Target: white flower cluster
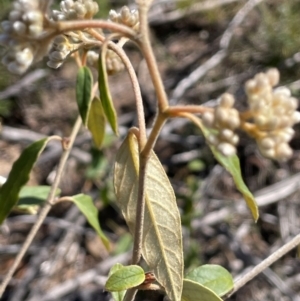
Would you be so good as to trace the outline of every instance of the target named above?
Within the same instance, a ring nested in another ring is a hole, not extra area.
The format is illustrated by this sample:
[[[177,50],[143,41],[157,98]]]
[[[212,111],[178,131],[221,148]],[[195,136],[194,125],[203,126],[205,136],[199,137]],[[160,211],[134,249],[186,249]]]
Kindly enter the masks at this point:
[[[106,67],[108,75],[112,75],[124,70],[124,65],[122,61],[118,55],[113,51],[111,50],[107,50],[106,57]],[[95,67],[96,68],[98,68],[98,65],[99,53],[93,50],[89,50],[87,54],[87,60],[88,64]]]
[[[139,24],[139,14],[137,10],[131,10],[126,6],[124,6],[120,9],[122,10],[118,13],[114,10],[110,10],[109,14],[109,18],[111,21],[125,25],[134,29],[137,29]]]
[[[97,2],[96,2],[92,0],[64,0],[66,1],[61,1],[60,6],[60,10],[53,10],[52,15],[52,16],[55,21],[85,19],[92,19],[99,9]]]
[[[239,113],[233,106],[235,101],[233,96],[228,93],[224,93],[219,100],[219,105],[215,108],[214,112],[205,112],[202,118],[204,125],[209,129],[210,133],[207,139],[209,143],[217,148],[222,154],[226,156],[230,156],[236,153],[236,144],[238,143],[239,139],[237,135],[234,131],[238,128],[240,124],[240,120]]]
[[[67,35],[60,35],[55,37],[54,42],[53,40],[52,48],[49,54],[49,60],[47,63],[48,66],[52,68],[56,69],[62,65],[67,57],[69,55],[74,51],[78,49],[78,45],[74,43],[72,43],[71,38],[66,36]]]
[[[0,35],[0,42],[9,48],[6,55],[2,58],[2,63],[7,66],[8,70],[13,73],[20,74],[26,71],[33,61],[40,59],[44,55],[41,53],[46,51],[47,45],[42,45],[36,41],[31,41],[34,39],[42,35],[44,31],[43,24],[44,26],[44,15],[47,8],[45,1],[31,0],[18,0],[13,3],[13,10],[9,13],[8,20],[3,21],[1,25],[4,33]]]
[[[291,97],[291,93],[289,89],[285,87],[280,87],[276,89],[272,89],[279,83],[279,71],[276,69],[271,69],[266,73],[260,73],[246,83],[246,92],[248,97],[248,101],[253,118],[254,123],[258,132],[256,139],[260,150],[263,155],[270,158],[281,161],[287,160],[292,154],[292,150],[288,143],[294,135],[293,125],[300,121],[300,114],[297,110],[298,104],[298,99]]]

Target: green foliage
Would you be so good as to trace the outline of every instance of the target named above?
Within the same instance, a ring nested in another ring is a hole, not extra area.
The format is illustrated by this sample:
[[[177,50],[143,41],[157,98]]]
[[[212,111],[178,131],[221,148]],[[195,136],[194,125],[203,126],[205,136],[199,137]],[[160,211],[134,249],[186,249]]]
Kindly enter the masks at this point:
[[[102,50],[100,55],[99,56],[98,80],[99,87],[100,97],[105,115],[112,129],[116,135],[118,135],[118,131],[117,116],[112,99],[109,88],[107,72],[106,67],[106,51]]]
[[[198,283],[210,289],[216,294],[221,297],[223,296],[233,289],[233,280],[231,274],[227,270],[222,267],[218,265],[203,265],[192,270],[186,275],[186,279],[188,279]]]
[[[48,137],[40,140],[33,143],[23,150],[22,154],[20,156],[15,162],[12,167],[11,171],[6,181],[0,189],[0,202],[1,206],[0,217],[0,225],[17,203],[19,199],[19,194],[22,188],[27,182],[29,179],[29,175],[32,169],[34,164],[42,151],[48,142]]]
[[[106,248],[108,249],[110,248],[108,239],[107,238],[101,229],[98,219],[98,211],[94,204],[92,199],[90,196],[83,194],[79,194],[74,196],[70,197],[70,200],[73,201],[78,208],[85,216],[90,224],[95,230],[101,239]]]
[[[36,213],[38,208],[46,201],[50,192],[51,188],[50,186],[40,185],[42,186],[23,186],[19,194],[19,200],[17,206],[16,204],[16,208],[25,212],[30,213]],[[60,189],[56,189],[56,196],[57,196],[61,193]]]
[[[145,281],[145,274],[143,269],[139,266],[135,265],[130,265],[132,266],[126,266],[124,267],[118,266],[115,270],[109,277],[106,283],[105,288],[107,291],[114,292],[121,292],[128,289],[135,287],[141,284]]]
[[[101,101],[98,97],[94,97],[93,101],[92,99],[91,107],[89,111],[87,126],[90,131],[92,135],[93,141],[96,147],[100,149],[103,143],[103,142],[105,135],[105,127],[106,121]]]
[[[82,66],[78,71],[76,83],[76,98],[80,115],[82,119],[84,125],[87,125],[92,99],[92,94],[93,78],[91,72],[89,68],[85,66]]]
[[[259,214],[257,205],[255,199],[253,195],[249,190],[244,181],[241,174],[240,163],[239,159],[237,155],[229,156],[230,157],[225,156],[218,151],[217,151],[215,147],[209,144],[209,146],[213,154],[216,159],[232,176],[235,183],[236,187],[242,194],[250,210],[255,221],[257,221]],[[208,129],[204,127],[204,126],[200,120],[197,124],[199,126],[205,137],[207,137],[209,133]]]
[[[126,290],[120,290],[122,291],[111,292],[112,296],[115,301],[121,301],[123,300],[126,293]],[[124,267],[122,264],[118,263],[116,264],[110,269],[108,277],[109,277],[116,272]]]
[[[181,301],[221,301],[223,300],[211,290],[208,288],[196,282],[187,279],[183,279],[183,289],[182,294]]]

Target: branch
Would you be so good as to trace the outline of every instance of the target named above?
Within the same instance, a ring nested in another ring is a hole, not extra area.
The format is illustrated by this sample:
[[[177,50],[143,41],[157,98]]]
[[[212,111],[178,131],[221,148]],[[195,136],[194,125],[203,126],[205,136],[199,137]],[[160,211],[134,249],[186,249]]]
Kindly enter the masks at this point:
[[[234,288],[233,291],[226,297],[229,297],[237,291],[256,276],[275,262],[280,258],[296,247],[300,244],[300,234],[297,235],[297,236],[293,238],[290,242],[287,243],[267,258],[255,267],[248,273],[235,282]]]
[[[42,224],[47,215],[55,202],[55,195],[59,184],[68,158],[74,142],[81,125],[81,119],[82,118],[78,117],[73,127],[72,132],[69,138],[68,147],[64,149],[60,160],[55,179],[45,205],[41,211],[37,220],[27,237],[22,247],[13,264],[9,270],[2,283],[0,287],[0,298],[1,298],[8,284],[20,263],[32,242],[35,236]]]

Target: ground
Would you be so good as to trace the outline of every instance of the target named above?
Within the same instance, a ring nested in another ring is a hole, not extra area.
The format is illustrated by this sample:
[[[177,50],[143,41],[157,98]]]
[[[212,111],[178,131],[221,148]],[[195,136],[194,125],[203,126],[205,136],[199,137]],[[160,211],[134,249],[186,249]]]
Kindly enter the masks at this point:
[[[300,209],[298,188],[300,165],[299,126],[291,143],[294,150],[293,156],[288,162],[278,163],[261,157],[253,140],[242,135],[238,150],[243,176],[251,191],[257,196],[260,212],[260,220],[254,222],[230,175],[214,160],[201,134],[194,126],[182,120],[172,120],[166,127],[157,144],[155,150],[169,177],[176,194],[182,217],[186,270],[201,264],[218,264],[227,268],[235,278],[251,269],[281,246],[299,233],[300,224],[299,217]],[[109,300],[110,295],[103,291],[104,278],[112,264],[116,262],[128,263],[132,241],[124,221],[114,202],[115,198],[112,187],[112,166],[115,154],[128,128],[136,124],[135,103],[128,76],[125,71],[110,78],[110,87],[119,118],[121,138],[109,138],[103,151],[92,150],[90,134],[82,127],[60,186],[63,195],[72,195],[82,192],[91,194],[99,210],[99,220],[112,245],[112,251],[108,253],[83,216],[69,204],[59,204],[54,206],[14,277],[3,299],[12,301],[25,300]],[[275,67],[281,71],[281,84],[290,87],[295,97],[299,95],[299,63],[296,55],[299,49],[300,34],[295,11],[300,8],[297,0],[286,1],[268,0],[253,8],[235,28],[224,58],[211,67],[204,64],[220,50],[220,42],[231,21],[244,5],[245,1],[234,1],[230,4],[221,5],[222,1],[212,9],[192,13],[188,11],[174,19],[170,19],[171,12],[181,12],[171,0],[169,4],[157,2],[156,7],[163,9],[161,15],[155,11],[150,15],[152,40],[159,66],[168,95],[175,102],[207,105],[226,91],[236,95],[238,109],[244,110],[246,106],[243,84],[256,73]],[[1,68],[1,105],[2,127],[0,141],[0,175],[6,178],[13,163],[27,144],[40,138],[40,134],[68,136],[77,114],[77,108],[74,97],[76,66],[71,60],[57,70],[48,70],[44,60],[32,68],[23,79],[33,74],[38,74],[24,84],[20,77],[7,75],[5,70]],[[272,301],[299,300],[300,278],[299,250],[295,248],[232,296],[229,300],[268,300]],[[1,279],[7,272],[35,219],[35,215],[13,212],[1,227],[0,240]],[[151,126],[156,110],[155,94],[144,62],[139,51],[131,44],[126,49],[140,80],[146,111],[147,126]],[[42,154],[31,175],[29,185],[51,185],[60,154],[55,144]],[[182,81],[201,65],[204,75],[175,99],[174,93]],[[142,294],[140,300],[162,300],[162,295],[152,293],[148,295]],[[195,3],[181,2],[184,7]],[[4,94],[14,85],[12,92]]]

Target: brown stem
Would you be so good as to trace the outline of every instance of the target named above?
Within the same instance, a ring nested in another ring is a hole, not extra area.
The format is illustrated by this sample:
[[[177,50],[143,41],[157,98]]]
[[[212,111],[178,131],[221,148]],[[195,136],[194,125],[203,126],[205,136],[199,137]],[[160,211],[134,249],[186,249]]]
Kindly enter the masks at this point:
[[[91,28],[98,28],[111,30],[111,31],[119,33],[133,40],[135,39],[137,34],[136,31],[135,31],[128,27],[124,25],[109,21],[103,20],[75,20],[71,21],[62,21],[55,23],[56,28],[55,29],[59,32],[61,33],[69,31],[80,30],[85,30]]]
[[[176,117],[180,115],[180,113],[187,113],[202,114],[206,112],[213,112],[213,109],[211,108],[206,107],[197,105],[188,105],[186,106],[179,106],[169,107],[166,109],[166,113],[173,117]]]
[[[64,149],[59,163],[55,179],[45,205],[42,209],[36,222],[32,228],[26,239],[13,264],[10,268],[2,283],[0,287],[0,298],[1,298],[8,284],[20,263],[32,242],[36,234],[41,226],[47,215],[50,210],[55,203],[56,192],[62,176],[65,166],[71,150],[76,137],[82,123],[80,117],[78,117],[73,127],[72,132],[69,138],[68,148]]]
[[[153,48],[151,46],[149,32],[147,14],[148,10],[146,6],[141,5],[139,8],[140,22],[140,38],[138,42],[146,62],[156,93],[158,102],[158,107],[160,112],[164,112],[166,108],[167,108],[169,104],[162,80],[158,67],[156,59],[153,52]]]

